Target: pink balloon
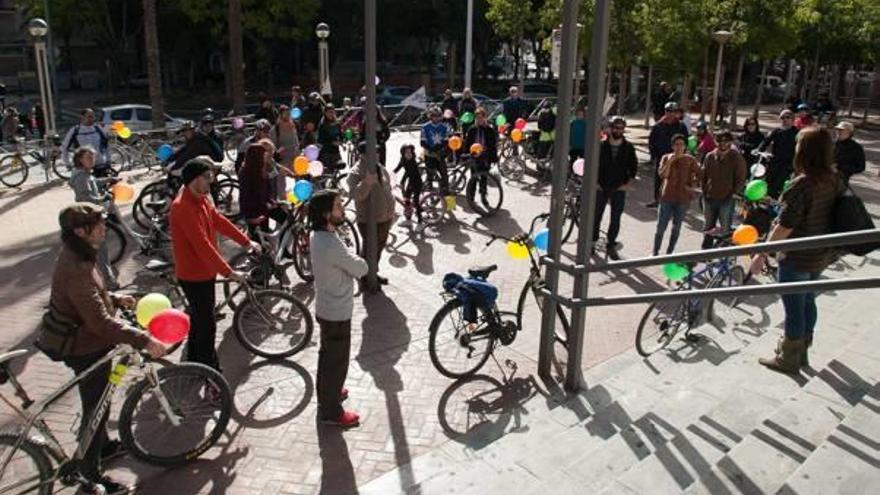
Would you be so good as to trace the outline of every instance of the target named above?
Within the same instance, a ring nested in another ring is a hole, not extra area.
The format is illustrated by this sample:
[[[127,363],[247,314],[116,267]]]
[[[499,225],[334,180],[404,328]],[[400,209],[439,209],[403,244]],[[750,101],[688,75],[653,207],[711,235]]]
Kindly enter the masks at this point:
[[[232,123],[233,128],[237,130],[243,129],[244,125],[244,120],[241,118],[235,118]]]
[[[309,167],[308,171],[312,177],[318,177],[322,175],[324,171],[324,165],[319,161],[312,161],[309,163]]]
[[[573,164],[572,169],[574,174],[582,177],[584,172],[584,159],[582,158],[578,158]]]
[[[310,162],[318,159],[319,154],[320,150],[317,145],[312,144],[306,147],[304,151],[304,155]]]
[[[175,344],[183,340],[187,335],[190,329],[190,319],[188,315],[182,311],[171,308],[158,312],[150,321],[148,327],[150,334],[158,340],[166,344]]]

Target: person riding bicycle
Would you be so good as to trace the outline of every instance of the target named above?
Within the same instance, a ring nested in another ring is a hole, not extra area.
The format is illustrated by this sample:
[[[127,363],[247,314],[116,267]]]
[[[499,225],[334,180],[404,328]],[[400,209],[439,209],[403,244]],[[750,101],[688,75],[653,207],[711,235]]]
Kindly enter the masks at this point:
[[[219,133],[215,130],[215,120],[213,108],[206,108],[203,113],[198,130],[198,132],[210,138],[220,150],[223,150],[224,146],[223,140]]]
[[[90,203],[78,202],[65,207],[59,215],[62,247],[54,268],[49,303],[49,314],[57,321],[67,321],[75,335],[70,343],[51,338],[52,333],[44,328],[37,341],[36,346],[50,355],[58,358],[78,376],[101,359],[118,344],[128,344],[137,349],[143,349],[156,359],[165,354],[166,347],[146,333],[114,316],[118,308],[132,309],[136,302],[133,297],[115,294],[108,291],[96,266],[97,253],[106,236],[105,213],[103,207]],[[106,425],[109,409],[101,416],[92,442],[80,461],[79,470],[83,477],[102,486],[109,493],[128,493],[131,488],[102,475],[102,460],[121,455],[124,451],[119,441],[109,439]],[[108,384],[112,364],[108,361],[78,384],[82,410],[80,434],[85,431]],[[89,493],[81,489],[78,493]]]
[[[442,122],[442,115],[439,107],[433,106],[428,110],[428,114],[430,121],[422,126],[420,137],[420,143],[425,152],[425,162],[426,168],[439,175],[439,184],[441,195],[445,196],[448,195],[448,172],[445,160],[445,152],[448,139],[450,138],[451,132],[448,126]]]
[[[194,158],[202,155],[209,156],[214,162],[222,162],[223,158],[222,146],[220,146],[206,134],[196,131],[193,121],[186,121],[181,126],[177,133],[184,135],[185,144],[172,154],[168,159],[166,163],[166,170],[170,175],[179,176],[185,164]]]
[[[326,170],[331,171],[344,168],[345,164],[341,156],[340,148],[343,138],[342,129],[333,104],[327,103],[324,109],[324,115],[318,128],[317,137],[317,142],[320,147],[318,160],[322,162]]]
[[[66,165],[70,164],[69,155],[70,151],[86,145],[90,146],[97,151],[94,175],[98,177],[104,177],[111,174],[111,165],[109,151],[109,140],[106,132],[101,126],[96,124],[95,112],[90,108],[84,108],[80,113],[81,117],[80,124],[71,127],[64,139],[61,146],[62,156],[62,162]]]
[[[476,182],[469,182],[466,193],[468,198],[474,198],[476,183],[479,182],[479,190],[482,200],[486,204],[487,186],[486,174],[490,169],[492,164],[497,162],[497,131],[488,121],[486,110],[482,107],[478,107],[475,112],[475,125],[469,129],[465,138],[464,149],[472,155],[476,163],[473,173],[481,174]],[[479,149],[480,153],[473,153]]]

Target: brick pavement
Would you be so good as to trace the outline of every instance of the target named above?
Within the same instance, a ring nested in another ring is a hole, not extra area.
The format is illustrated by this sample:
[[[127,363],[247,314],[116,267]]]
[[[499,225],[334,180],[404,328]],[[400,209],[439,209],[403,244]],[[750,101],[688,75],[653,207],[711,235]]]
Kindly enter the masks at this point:
[[[395,227],[395,244],[383,260],[382,270],[393,282],[381,295],[362,296],[353,320],[352,361],[348,384],[351,394],[348,406],[364,414],[364,425],[349,432],[315,426],[314,374],[317,358],[316,344],[286,362],[269,362],[249,356],[228,331],[218,336],[221,361],[235,396],[236,411],[227,436],[198,462],[167,472],[129,460],[120,460],[112,470],[121,477],[138,480],[142,493],[355,493],[356,487],[395,467],[408,465],[409,460],[473,428],[466,401],[482,391],[478,386],[457,386],[434,371],[427,354],[427,324],[442,302],[438,296],[442,275],[449,271],[460,271],[473,264],[497,262],[500,270],[491,277],[501,290],[500,306],[512,310],[527,273],[527,265],[508,259],[502,242],[485,247],[488,231],[511,235],[524,229],[533,215],[548,208],[548,191],[528,184],[506,184],[505,212],[483,221],[458,208],[455,221],[422,238],[408,236],[406,229]],[[48,284],[57,247],[56,213],[73,195],[59,180],[48,185],[34,184],[20,192],[0,191],[0,229],[3,233],[0,260],[0,348],[27,347],[32,352],[16,365],[33,396],[43,397],[69,375],[28,346],[48,293]],[[591,366],[629,348],[642,308],[616,307],[589,311],[584,366]],[[650,176],[646,172],[629,199],[621,233],[625,257],[649,255],[655,212],[642,206],[650,193]],[[497,353],[500,366],[490,361],[485,367],[486,381],[510,383],[511,362],[518,367],[513,384],[526,384],[534,370],[537,351],[537,329],[532,327],[521,333],[514,345]],[[620,272],[592,277],[591,286],[608,295],[664,286],[658,270]],[[877,136],[867,138],[875,149],[870,155],[869,175],[854,182],[876,202]],[[53,421],[66,432],[74,422],[77,399],[70,396],[53,414]],[[681,250],[699,247],[699,221],[693,211],[679,245]],[[131,279],[142,260],[124,261],[123,282]],[[519,425],[515,413],[501,429],[516,429]],[[486,442],[498,435],[497,427],[487,427]],[[296,292],[310,301],[309,287],[299,286]],[[633,128],[633,138],[638,144],[645,132]],[[389,143],[389,154],[395,156],[400,141]],[[504,394],[499,401],[517,401],[516,394]],[[0,421],[8,422],[8,411],[0,411]],[[534,387],[522,386],[523,393],[536,393]]]

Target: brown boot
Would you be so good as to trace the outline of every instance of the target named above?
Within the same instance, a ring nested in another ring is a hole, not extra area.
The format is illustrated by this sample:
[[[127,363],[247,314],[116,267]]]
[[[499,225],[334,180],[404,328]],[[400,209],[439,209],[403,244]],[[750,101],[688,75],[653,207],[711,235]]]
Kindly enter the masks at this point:
[[[801,366],[803,355],[805,351],[806,343],[805,339],[799,339],[795,340],[784,338],[781,344],[779,352],[773,358],[760,358],[759,363],[775,370],[787,373],[798,373]]]
[[[813,341],[813,335],[809,335],[804,338],[805,343],[802,354],[801,361],[801,367],[809,367],[809,361],[808,352],[810,346],[811,348]]]

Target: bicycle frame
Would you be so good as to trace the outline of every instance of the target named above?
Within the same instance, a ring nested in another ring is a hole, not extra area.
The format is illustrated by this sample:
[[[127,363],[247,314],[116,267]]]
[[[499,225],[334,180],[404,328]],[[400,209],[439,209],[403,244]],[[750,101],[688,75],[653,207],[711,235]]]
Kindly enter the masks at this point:
[[[16,412],[25,419],[25,424],[19,436],[18,441],[4,458],[0,460],[0,478],[2,478],[13,456],[32,428],[36,428],[46,441],[48,451],[57,463],[61,465],[74,461],[81,461],[98,431],[103,417],[109,409],[112,398],[130,368],[146,368],[146,377],[156,391],[156,395],[161,407],[173,425],[179,426],[181,418],[171,407],[160,387],[157,370],[128,344],[121,344],[84,371],[67,382],[48,397],[29,407],[29,415],[15,407]],[[121,358],[111,371],[108,383],[91,417],[82,419],[85,426],[78,436],[77,448],[72,457],[66,453],[41,416],[50,406],[102,366],[117,358]],[[71,474],[58,471],[55,478]]]

